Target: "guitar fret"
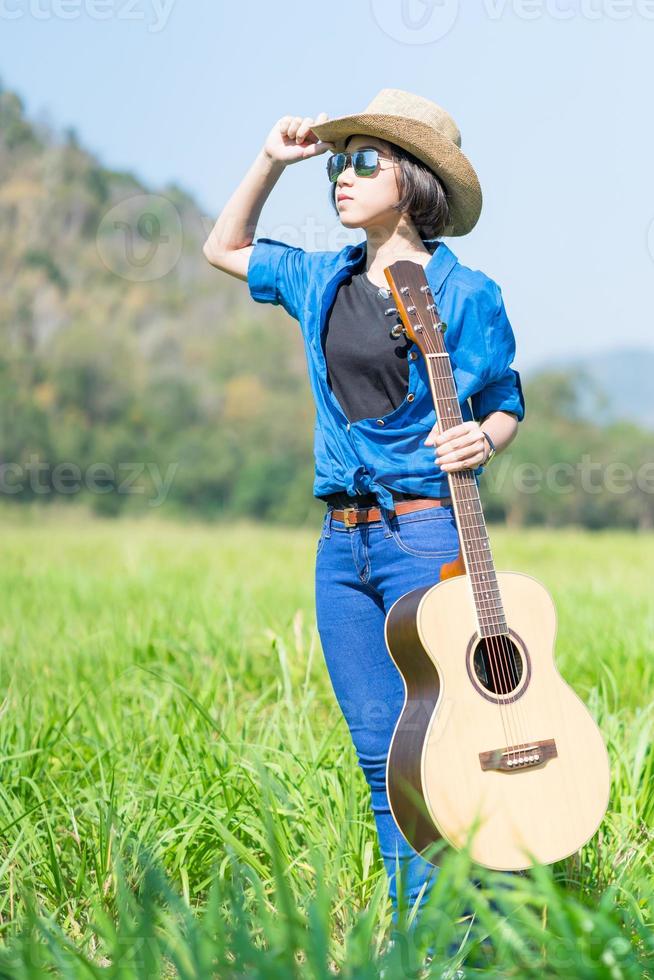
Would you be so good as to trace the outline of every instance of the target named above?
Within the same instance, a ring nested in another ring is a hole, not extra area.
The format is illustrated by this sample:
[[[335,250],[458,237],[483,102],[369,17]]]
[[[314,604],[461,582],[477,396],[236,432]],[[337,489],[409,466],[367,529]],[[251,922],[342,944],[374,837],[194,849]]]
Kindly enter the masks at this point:
[[[470,469],[447,474],[454,505],[461,547],[472,589],[480,635],[487,636],[507,631],[502,604],[502,598],[496,574],[476,476]],[[421,283],[429,304],[421,316],[424,344],[420,345],[428,372],[434,402],[442,433],[462,423],[463,417],[449,353],[445,346],[443,328],[424,272],[417,270],[416,285]],[[421,311],[424,304],[422,298],[411,298],[416,308]],[[403,294],[411,291],[402,284]]]

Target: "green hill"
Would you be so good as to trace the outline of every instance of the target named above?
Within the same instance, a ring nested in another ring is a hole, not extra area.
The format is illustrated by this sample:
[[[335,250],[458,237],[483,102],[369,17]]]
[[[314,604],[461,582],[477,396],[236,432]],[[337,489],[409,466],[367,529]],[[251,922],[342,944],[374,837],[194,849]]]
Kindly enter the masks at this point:
[[[204,516],[247,515],[278,522],[316,519],[323,505],[312,498],[314,409],[299,329],[280,307],[252,303],[245,283],[215,271],[201,254],[215,216],[204,216],[191,196],[176,184],[150,189],[129,172],[109,169],[82,147],[73,129],[59,134],[28,119],[19,95],[0,87],[0,501],[4,506],[65,500],[109,515],[158,507],[167,513]],[[646,469],[652,459],[651,351],[620,351],[584,360],[585,374],[566,361],[523,375],[527,411],[518,439],[487,469],[482,489],[489,518],[511,522],[654,527],[654,489],[647,486]],[[598,493],[584,487],[583,461],[602,467],[603,483]],[[616,491],[609,477],[616,463],[629,466],[631,483],[626,492]],[[575,473],[570,487],[562,490],[553,477],[563,463]],[[614,401],[608,408],[597,409],[597,383],[612,389]],[[536,487],[525,488],[523,472],[537,472]]]
[[[531,373],[524,373],[525,379],[548,370],[565,368],[574,373],[586,372],[588,380],[582,387],[580,399],[583,414],[601,424],[621,420],[630,420],[654,431],[654,348],[640,347],[616,347],[611,350],[571,357],[561,357],[543,362]]]
[[[201,249],[214,218],[203,216],[191,197],[175,184],[159,189],[146,188],[132,174],[108,169],[80,146],[74,133],[54,134],[28,121],[19,95],[2,89],[0,103],[0,461],[5,467],[5,499],[32,500],[35,494],[26,470],[30,460],[49,465],[40,480],[50,487],[40,498],[47,503],[55,493],[52,467],[74,460],[84,473],[100,462],[113,470],[106,493],[81,491],[69,497],[84,496],[95,509],[111,512],[155,498],[147,470],[139,480],[146,494],[119,491],[119,467],[152,465],[161,476],[177,467],[166,505],[212,514],[225,508],[246,514],[254,506],[277,519],[312,512],[312,440],[313,412],[300,336],[282,309],[252,304],[246,285],[209,267]],[[272,500],[270,484],[277,484],[281,499]]]

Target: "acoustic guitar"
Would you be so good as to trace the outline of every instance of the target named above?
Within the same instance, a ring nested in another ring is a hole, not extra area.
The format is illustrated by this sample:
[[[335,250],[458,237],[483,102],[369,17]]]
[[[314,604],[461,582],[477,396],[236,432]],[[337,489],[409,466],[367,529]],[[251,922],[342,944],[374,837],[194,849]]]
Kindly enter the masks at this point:
[[[385,619],[385,643],[404,681],[405,699],[392,736],[386,768],[388,796],[393,817],[404,837],[419,854],[440,838],[456,848],[468,847],[471,860],[494,870],[520,870],[561,860],[578,850],[597,830],[608,805],[610,778],[608,754],[600,731],[585,705],[557,671],[553,652],[557,626],[554,602],[546,588],[532,576],[520,572],[495,570],[474,471],[461,470],[447,473],[460,543],[458,559],[443,565],[438,583],[409,591],[394,602]],[[417,345],[425,361],[440,433],[463,421],[441,320],[421,264],[402,260],[384,269],[398,315],[394,337],[403,333]]]

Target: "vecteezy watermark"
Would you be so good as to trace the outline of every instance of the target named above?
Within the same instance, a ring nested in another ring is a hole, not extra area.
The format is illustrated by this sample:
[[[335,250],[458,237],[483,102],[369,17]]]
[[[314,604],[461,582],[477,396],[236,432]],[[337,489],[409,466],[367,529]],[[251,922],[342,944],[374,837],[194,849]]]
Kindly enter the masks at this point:
[[[103,263],[110,271],[121,278],[136,282],[145,282],[161,278],[173,269],[181,254],[183,243],[183,230],[179,211],[171,201],[163,195],[149,194],[140,194],[127,197],[109,210],[99,222],[96,237],[96,248]]]
[[[428,44],[440,40],[450,32],[456,21],[459,11],[459,0],[371,0],[371,11],[373,18],[383,32],[393,39],[404,44]]]
[[[300,222],[284,222],[268,226],[257,223],[256,239],[269,238],[306,251],[339,251],[347,245],[362,244],[360,229],[349,229],[338,221],[326,223],[311,213],[306,213]],[[236,238],[241,236],[241,217],[240,213],[223,210],[220,217],[222,235],[229,240],[232,227]],[[368,242],[376,244],[383,241],[387,232],[383,223],[371,222],[366,228]],[[209,236],[216,220],[204,214],[200,219],[201,229],[205,236]]]
[[[46,495],[54,493],[68,495],[78,493],[85,489],[92,493],[103,494],[112,493],[145,495],[146,487],[141,483],[137,483],[145,474],[155,493],[153,499],[148,499],[148,507],[159,507],[166,499],[179,465],[178,461],[168,464],[164,474],[158,464],[150,462],[129,462],[119,463],[116,469],[110,463],[95,461],[84,469],[74,462],[65,461],[52,465],[31,453],[27,463],[7,462],[0,463],[0,494],[13,495],[24,492],[27,488],[36,495]]]
[[[547,17],[553,20],[566,21],[576,18],[592,21],[606,20],[617,21],[627,20],[635,15],[648,20],[654,20],[654,0],[483,0],[483,8],[486,15],[490,20],[500,20],[507,13],[513,14],[516,18],[527,21],[539,20]]]
[[[576,463],[560,461],[542,465],[531,462],[522,462],[512,465],[509,452],[504,452],[484,470],[483,480],[492,492],[506,492],[506,480],[510,480],[511,487],[520,493],[531,495],[540,493],[544,490],[557,494],[570,494],[578,490],[588,494],[597,495],[604,493],[622,495],[638,490],[646,494],[654,494],[654,460],[645,460],[636,468],[620,460],[593,461],[590,454],[584,453]]]
[[[654,21],[654,0],[482,0],[481,14],[491,21],[499,21],[509,14],[524,22],[548,19],[566,22],[576,18],[589,21],[623,21],[638,16],[645,20]],[[371,13],[378,26],[390,37],[403,44],[429,44],[444,38],[455,26],[459,10],[459,0],[371,0]]]
[[[105,21],[111,19],[146,22],[149,33],[158,33],[166,27],[175,0],[0,0],[0,20],[15,20],[28,17],[41,21],[54,20],[73,20],[84,16],[92,20]]]
[[[313,214],[308,213],[300,223],[283,222],[266,228],[260,222],[257,226],[256,238],[270,238],[295,247],[300,247],[307,251],[338,250],[348,244],[352,244],[360,238],[360,232],[354,233],[339,223],[329,225],[317,220]],[[223,234],[228,238],[233,227],[237,236],[241,233],[241,215],[224,209],[220,216]],[[203,214],[201,222],[205,236],[209,235],[216,220]],[[372,234],[376,233],[373,225]]]

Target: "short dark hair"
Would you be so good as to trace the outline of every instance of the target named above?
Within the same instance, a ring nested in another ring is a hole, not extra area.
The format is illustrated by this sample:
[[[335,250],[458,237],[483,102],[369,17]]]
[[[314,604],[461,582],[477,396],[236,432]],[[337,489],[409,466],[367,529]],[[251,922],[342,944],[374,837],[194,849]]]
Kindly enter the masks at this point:
[[[446,187],[438,176],[424,163],[413,154],[394,143],[379,139],[393,160],[400,164],[397,172],[400,200],[392,207],[399,211],[407,211],[422,240],[427,243],[442,236],[450,221],[450,209]],[[332,205],[338,215],[335,198],[337,186],[335,182],[331,184],[330,195]],[[353,138],[354,134],[350,134],[346,141]]]

